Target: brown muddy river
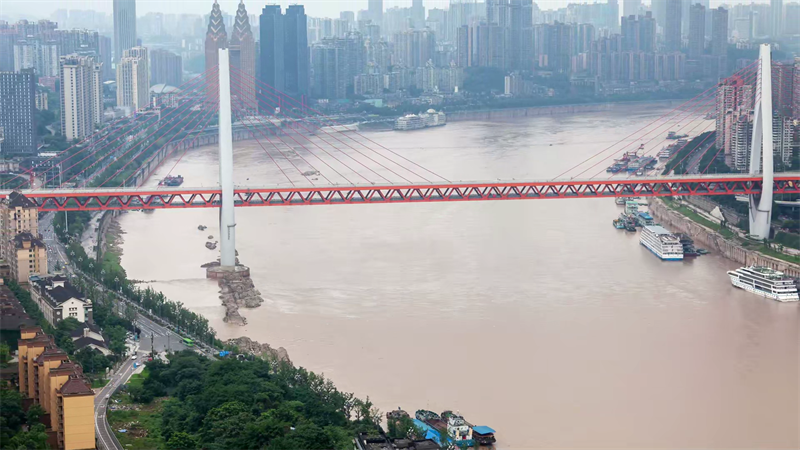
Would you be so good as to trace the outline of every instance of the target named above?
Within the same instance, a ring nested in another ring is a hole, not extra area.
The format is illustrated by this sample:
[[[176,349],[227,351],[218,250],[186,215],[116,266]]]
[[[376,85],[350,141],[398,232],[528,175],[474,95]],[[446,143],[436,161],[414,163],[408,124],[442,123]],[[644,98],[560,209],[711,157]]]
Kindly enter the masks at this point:
[[[243,327],[225,325],[215,283],[206,279],[200,265],[218,256],[204,247],[208,234],[218,236],[217,209],[128,213],[119,220],[126,233],[122,263],[132,279],[157,280],[152,286],[207,317],[223,339],[243,335],[287,349],[294,362],[331,378],[339,388],[371,399],[384,411],[394,408],[460,411],[470,422],[495,427],[501,448],[796,448],[800,445],[798,304],[779,304],[732,288],[725,272],[738,266],[713,254],[686,262],[662,262],[637,243],[639,236],[612,228],[611,221],[619,212],[612,199],[508,201],[504,202],[269,208],[237,208],[237,248],[266,301],[259,309],[241,311],[250,323]],[[369,138],[452,180],[549,179],[666,112],[667,105],[614,106],[603,112],[491,122],[460,122],[416,132],[364,132]],[[268,185],[286,181],[256,141],[234,143],[237,184]],[[205,147],[187,152],[172,173],[184,175],[186,186],[214,186],[218,180],[217,147]],[[151,179],[151,185],[166,174],[179,157],[176,153]]]

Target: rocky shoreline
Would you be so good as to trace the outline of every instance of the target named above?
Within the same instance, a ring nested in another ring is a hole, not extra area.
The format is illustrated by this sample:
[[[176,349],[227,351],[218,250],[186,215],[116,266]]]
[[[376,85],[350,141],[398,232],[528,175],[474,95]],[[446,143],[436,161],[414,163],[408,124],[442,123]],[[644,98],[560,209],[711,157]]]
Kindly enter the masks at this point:
[[[238,257],[236,271],[227,271],[219,270],[220,265],[219,261],[205,264],[200,267],[206,268],[209,278],[217,278],[219,289],[220,299],[226,310],[223,322],[243,326],[247,324],[247,320],[239,312],[239,308],[243,307],[248,308],[255,308],[260,306],[264,301],[260,293],[256,288],[250,276],[249,268],[238,264]]]
[[[245,336],[227,340],[226,344],[234,346],[243,352],[253,354],[260,357],[264,357],[278,361],[283,361],[290,364],[292,363],[285,348],[281,347],[274,349],[268,344],[261,344]]]

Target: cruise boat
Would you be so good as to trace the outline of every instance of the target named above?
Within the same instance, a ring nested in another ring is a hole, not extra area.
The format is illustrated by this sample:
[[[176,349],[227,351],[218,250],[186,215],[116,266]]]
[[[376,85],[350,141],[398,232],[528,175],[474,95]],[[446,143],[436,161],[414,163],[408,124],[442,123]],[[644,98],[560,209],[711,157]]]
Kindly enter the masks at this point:
[[[410,114],[405,116],[401,117],[396,120],[394,128],[395,130],[404,131],[422,129],[426,127],[424,119],[418,115],[414,114]]]
[[[644,246],[662,260],[683,260],[684,256],[683,251],[683,246],[678,237],[672,234],[666,229],[657,225],[650,225],[642,228],[640,239],[640,244]]]
[[[785,276],[782,272],[761,266],[750,266],[727,272],[731,280],[732,285],[757,295],[779,301],[784,302],[800,301],[796,284],[791,278]]]

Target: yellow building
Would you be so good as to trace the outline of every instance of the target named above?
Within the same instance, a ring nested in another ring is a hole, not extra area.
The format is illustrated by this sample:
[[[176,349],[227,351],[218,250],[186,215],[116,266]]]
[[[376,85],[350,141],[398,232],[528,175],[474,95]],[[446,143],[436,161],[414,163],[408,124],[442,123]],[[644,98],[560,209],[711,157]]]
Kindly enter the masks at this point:
[[[50,426],[49,432],[56,435],[59,449],[69,450],[95,449],[94,403],[94,393],[84,376],[80,365],[70,361],[66,353],[55,345],[51,336],[45,335],[40,327],[21,328],[21,338],[19,342],[19,366],[20,392],[25,394],[48,413]]]
[[[48,271],[48,265],[47,250],[45,244],[39,239],[29,232],[23,232],[16,235],[11,242],[13,248],[10,251],[7,261],[9,261],[11,277],[22,285],[28,285],[30,276],[35,275],[46,275]]]
[[[8,197],[0,201],[0,258],[8,260],[11,249],[11,241],[17,234],[26,232],[38,237],[39,236],[38,223],[38,209],[35,203],[20,193],[12,192]]]

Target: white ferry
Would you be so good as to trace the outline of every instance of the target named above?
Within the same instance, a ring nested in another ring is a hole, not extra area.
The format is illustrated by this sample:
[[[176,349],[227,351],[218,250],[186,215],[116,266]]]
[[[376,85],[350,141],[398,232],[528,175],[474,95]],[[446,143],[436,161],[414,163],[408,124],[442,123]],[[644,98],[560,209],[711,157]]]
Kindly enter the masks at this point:
[[[427,112],[418,115],[414,114],[410,114],[396,119],[394,127],[395,130],[404,131],[414,130],[432,127],[444,126],[447,122],[446,115],[443,111],[438,112],[430,108]]]
[[[426,127],[425,122],[419,115],[414,114],[411,114],[398,118],[395,123],[394,130],[405,131],[421,129]]]
[[[731,280],[732,285],[757,295],[783,302],[800,301],[800,297],[795,283],[791,278],[787,277],[781,272],[766,267],[758,266],[750,266],[727,272]]]
[[[656,225],[650,225],[642,228],[640,239],[640,244],[644,246],[662,260],[683,260],[684,256],[683,251],[683,247],[678,237],[672,234],[663,227]]]

